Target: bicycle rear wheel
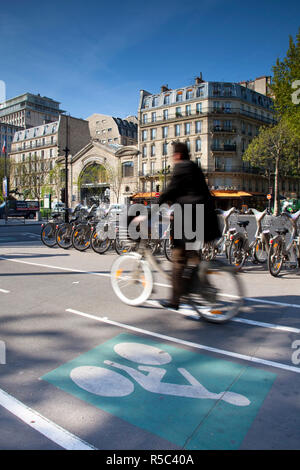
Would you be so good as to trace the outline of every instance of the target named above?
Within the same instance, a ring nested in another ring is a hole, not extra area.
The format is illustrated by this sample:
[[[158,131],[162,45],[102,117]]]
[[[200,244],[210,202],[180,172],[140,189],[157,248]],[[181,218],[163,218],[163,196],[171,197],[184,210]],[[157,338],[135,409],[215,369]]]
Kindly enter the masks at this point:
[[[41,240],[43,244],[49,247],[53,247],[57,244],[56,239],[56,224],[52,222],[49,222],[42,228],[41,233]]]
[[[201,317],[207,321],[215,323],[223,323],[228,321],[232,318],[237,315],[243,303],[243,287],[239,275],[234,268],[218,260],[214,260],[207,264],[204,270],[202,262],[200,266],[199,283],[195,292],[190,293],[188,297],[188,301],[197,313]]]
[[[141,304],[147,300],[151,294],[153,287],[153,279],[150,267],[146,261],[142,260],[140,255],[132,253],[133,254],[127,254],[116,259],[111,268],[111,283],[114,291],[121,301],[129,305],[136,306]]]

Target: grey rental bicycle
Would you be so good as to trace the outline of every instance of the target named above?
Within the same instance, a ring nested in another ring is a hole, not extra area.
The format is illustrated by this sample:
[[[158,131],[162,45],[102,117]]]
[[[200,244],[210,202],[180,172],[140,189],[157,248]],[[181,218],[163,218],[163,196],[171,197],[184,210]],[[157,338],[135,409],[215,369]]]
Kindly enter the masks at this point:
[[[229,255],[230,239],[231,235],[235,234],[237,231],[235,227],[230,227],[229,222],[231,215],[240,212],[234,207],[233,207],[227,211],[224,211],[218,208],[218,214],[220,214],[223,220],[224,224],[222,234],[220,238],[212,242],[205,243],[203,247],[202,252],[206,259],[210,260],[214,259],[219,254],[225,254],[227,259]]]
[[[300,237],[297,225],[300,215],[300,209],[297,213],[291,214],[287,212],[284,212],[280,215],[289,219],[292,225],[292,231],[290,239],[288,243],[285,240],[285,236],[290,231],[286,228],[280,230],[276,230],[277,235],[270,240],[270,248],[268,256],[268,265],[269,271],[272,276],[277,277],[282,269],[283,264],[287,264],[292,268],[300,267]]]
[[[224,323],[237,315],[243,303],[243,287],[239,275],[234,268],[218,260],[214,260],[209,262],[201,261],[194,282],[189,282],[189,290],[184,297],[184,301],[192,307],[200,317],[210,322],[217,323]],[[142,304],[147,301],[153,291],[154,281],[153,272],[155,271],[165,275],[170,281],[170,277],[164,270],[161,261],[153,255],[146,243],[141,242],[137,252],[128,253],[116,259],[111,268],[111,281],[112,287],[115,293],[122,302],[132,306],[137,306]]]
[[[263,230],[262,225],[262,221],[269,213],[268,209],[266,209],[262,212],[260,212],[255,209],[251,209],[255,217],[257,227],[253,242],[249,242],[248,233],[246,228],[249,224],[249,220],[236,222],[244,231],[235,233],[230,236],[229,257],[229,263],[235,266],[237,270],[240,270],[244,265],[247,258],[251,257],[253,262],[262,264],[266,262],[268,258],[269,248],[269,243],[272,236],[269,229]]]

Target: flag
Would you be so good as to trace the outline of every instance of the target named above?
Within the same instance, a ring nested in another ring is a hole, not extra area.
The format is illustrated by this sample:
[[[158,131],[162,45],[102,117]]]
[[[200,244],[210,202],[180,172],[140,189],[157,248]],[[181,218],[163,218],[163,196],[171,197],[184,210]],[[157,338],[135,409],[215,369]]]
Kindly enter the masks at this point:
[[[4,141],[2,149],[2,153],[4,153],[5,155],[6,151],[6,137],[4,137]]]

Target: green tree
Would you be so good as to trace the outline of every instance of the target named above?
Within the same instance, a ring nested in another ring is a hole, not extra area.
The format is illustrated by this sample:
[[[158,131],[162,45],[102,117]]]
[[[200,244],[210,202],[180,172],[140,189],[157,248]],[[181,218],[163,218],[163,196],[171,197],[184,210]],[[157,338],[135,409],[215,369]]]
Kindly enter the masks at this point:
[[[299,149],[300,151],[300,139],[294,133],[287,120],[282,119],[278,124],[272,127],[262,127],[257,137],[250,143],[243,156],[243,160],[248,161],[254,166],[266,169],[271,165],[274,169],[275,176],[274,183],[274,215],[279,215],[279,176],[294,175],[299,176],[300,172]]]
[[[274,95],[274,106],[279,119],[285,118],[294,131],[300,139],[300,27],[295,41],[290,35],[289,46],[286,56],[283,60],[277,59],[276,64],[272,69],[273,73],[272,84],[270,88]]]

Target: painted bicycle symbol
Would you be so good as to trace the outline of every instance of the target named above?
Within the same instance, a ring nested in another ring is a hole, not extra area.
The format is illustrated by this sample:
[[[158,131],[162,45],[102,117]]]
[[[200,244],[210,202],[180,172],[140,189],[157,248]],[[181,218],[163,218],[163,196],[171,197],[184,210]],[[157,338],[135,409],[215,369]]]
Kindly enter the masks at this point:
[[[185,378],[188,383],[187,385],[172,383],[168,383],[162,381],[167,372],[165,368],[159,367],[172,362],[172,356],[168,353],[158,348],[144,344],[131,342],[125,342],[114,345],[114,351],[120,356],[130,361],[139,364],[143,364],[135,368],[123,365],[109,360],[105,360],[104,364],[124,372],[144,389],[150,392],[162,395],[166,395],[198,399],[205,399],[222,400],[232,405],[239,406],[247,406],[251,403],[249,399],[243,395],[234,392],[224,391],[217,393],[210,392],[189,372],[184,368],[177,368],[177,371]],[[94,366],[81,366],[73,369],[70,374],[71,379],[81,388],[95,395],[106,397],[121,397],[129,395],[134,391],[134,383],[128,378],[113,370],[102,367]]]

